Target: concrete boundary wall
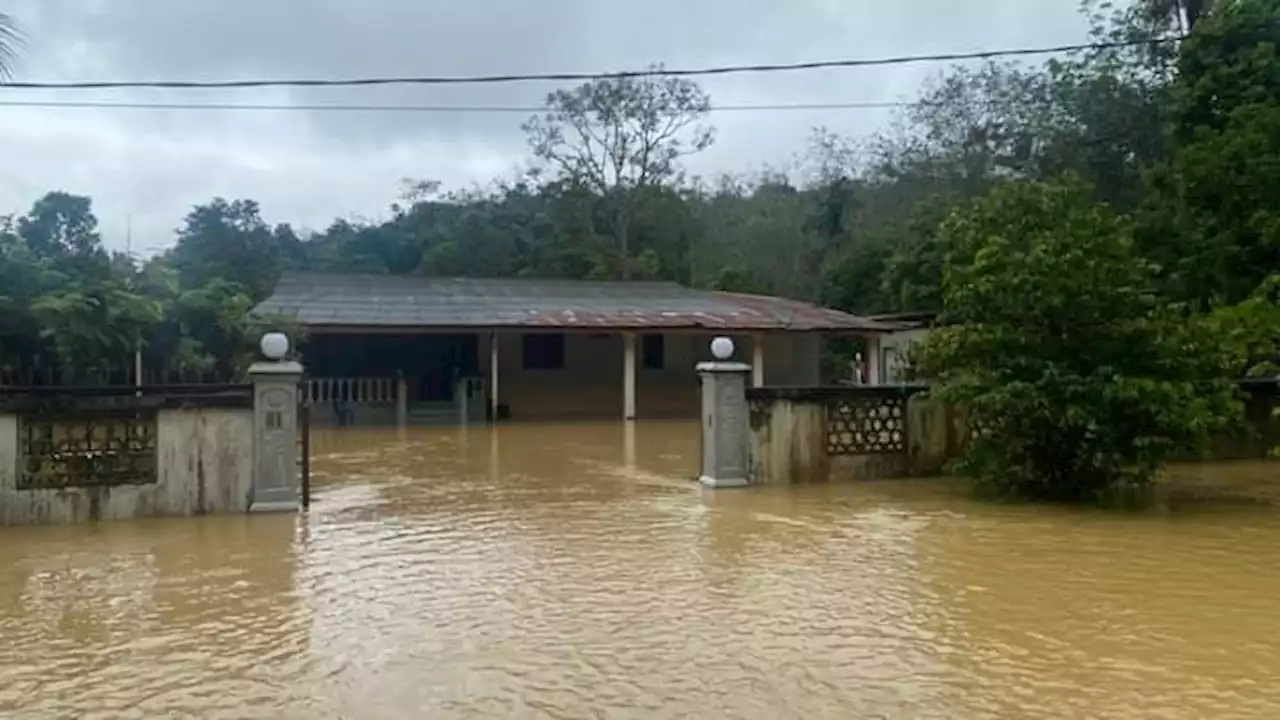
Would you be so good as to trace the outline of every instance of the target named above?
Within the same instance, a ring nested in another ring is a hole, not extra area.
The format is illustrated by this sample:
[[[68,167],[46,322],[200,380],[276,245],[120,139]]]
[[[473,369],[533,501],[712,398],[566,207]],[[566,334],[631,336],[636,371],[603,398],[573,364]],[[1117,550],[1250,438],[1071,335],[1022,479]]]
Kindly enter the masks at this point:
[[[789,484],[889,478],[938,476],[962,450],[970,432],[963,412],[929,398],[926,386],[816,386],[747,388],[746,395],[749,410],[748,467],[750,484]],[[1261,459],[1280,444],[1280,383],[1272,381],[1241,382],[1246,411],[1246,425],[1237,431],[1214,439],[1206,456],[1183,460],[1218,460]]]
[[[927,474],[931,466],[945,463],[946,450],[952,443],[945,413],[935,412],[932,404],[920,401],[921,388],[886,386],[823,386],[819,387],[767,387],[747,389],[750,424],[748,447],[749,474],[752,485],[818,483]]]
[[[127,392],[46,391],[42,392],[7,392],[0,400],[0,526],[246,512],[252,500],[255,428],[251,386],[222,386],[162,393],[149,389],[143,397]]]

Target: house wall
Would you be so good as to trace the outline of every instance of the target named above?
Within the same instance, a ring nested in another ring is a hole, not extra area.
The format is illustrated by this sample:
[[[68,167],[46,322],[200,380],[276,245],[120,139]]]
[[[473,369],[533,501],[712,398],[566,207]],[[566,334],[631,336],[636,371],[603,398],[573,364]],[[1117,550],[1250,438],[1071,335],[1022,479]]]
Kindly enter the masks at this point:
[[[252,407],[193,407],[158,410],[155,433],[157,460],[156,482],[150,484],[27,490],[16,489],[21,449],[19,438],[20,415],[16,413],[0,411],[0,526],[124,519],[144,517],[246,512],[252,487],[254,426]]]
[[[564,369],[557,370],[526,370],[523,366],[521,334],[504,332],[498,335],[499,397],[513,418],[546,417],[620,417],[623,412],[624,341],[620,332],[600,333],[566,333]],[[715,333],[669,333],[665,335],[663,369],[644,368],[642,332],[636,334],[636,409],[638,417],[695,417],[698,412],[698,385],[695,365],[713,359],[708,348]],[[811,333],[771,333],[764,337],[765,383],[772,385],[810,385],[818,382],[821,336]],[[751,363],[754,353],[751,335],[731,335],[737,347],[735,360]],[[491,342],[487,336],[481,339],[481,364],[487,368]]]
[[[882,336],[879,342],[880,350],[880,376],[877,384],[902,384],[905,380],[903,373],[905,364],[904,360],[907,353],[912,346],[922,341],[928,336],[930,329],[926,327],[893,332]]]

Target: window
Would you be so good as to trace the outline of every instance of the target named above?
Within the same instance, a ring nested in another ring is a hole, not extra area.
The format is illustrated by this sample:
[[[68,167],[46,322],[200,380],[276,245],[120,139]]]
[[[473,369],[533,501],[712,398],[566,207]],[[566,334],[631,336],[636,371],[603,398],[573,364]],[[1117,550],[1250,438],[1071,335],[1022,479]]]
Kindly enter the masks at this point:
[[[649,334],[642,337],[643,368],[651,370],[662,370],[665,366],[665,336],[661,334]]]
[[[544,333],[522,335],[522,352],[523,368],[527,370],[559,370],[564,368],[565,362],[565,335],[557,333]]]

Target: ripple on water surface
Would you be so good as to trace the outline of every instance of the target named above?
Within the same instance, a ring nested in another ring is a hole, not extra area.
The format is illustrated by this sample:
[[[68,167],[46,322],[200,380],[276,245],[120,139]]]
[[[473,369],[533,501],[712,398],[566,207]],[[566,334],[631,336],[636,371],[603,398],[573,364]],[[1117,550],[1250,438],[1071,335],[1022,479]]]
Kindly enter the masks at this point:
[[[620,425],[511,426],[489,429],[318,433],[314,441],[316,500],[308,516],[213,518],[8,531],[0,553],[0,709],[26,717],[119,717],[298,718],[545,717],[1280,718],[1280,639],[1274,627],[1280,576],[1280,517],[1256,510],[1147,517],[974,504],[930,482],[705,493],[687,480],[698,447],[694,428],[684,424],[641,423],[629,439]]]

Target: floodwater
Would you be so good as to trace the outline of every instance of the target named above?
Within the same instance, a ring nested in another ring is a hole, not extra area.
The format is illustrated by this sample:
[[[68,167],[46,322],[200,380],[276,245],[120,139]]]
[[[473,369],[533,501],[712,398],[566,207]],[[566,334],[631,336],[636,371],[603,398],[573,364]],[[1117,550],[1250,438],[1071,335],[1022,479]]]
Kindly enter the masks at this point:
[[[642,423],[629,434],[618,424],[394,431],[317,431],[314,443],[315,502],[308,516],[210,518],[3,531],[0,547],[0,717],[37,718],[594,718],[1268,718],[1280,718],[1280,511],[1240,504],[1208,505],[1143,515],[981,504],[938,482],[892,482],[822,487],[703,491],[690,481],[698,442],[690,424]],[[1274,468],[1234,465],[1216,472],[1275,473]]]

